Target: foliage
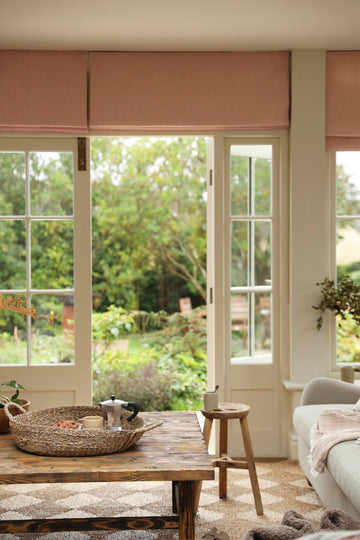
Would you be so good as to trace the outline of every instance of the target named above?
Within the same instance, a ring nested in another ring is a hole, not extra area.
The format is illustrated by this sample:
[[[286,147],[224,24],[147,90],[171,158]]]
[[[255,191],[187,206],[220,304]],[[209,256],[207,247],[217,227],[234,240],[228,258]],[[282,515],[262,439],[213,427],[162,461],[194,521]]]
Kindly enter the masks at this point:
[[[184,282],[188,288],[185,296],[191,294],[204,299],[206,286],[206,200],[204,196],[206,189],[206,147],[204,138],[168,137],[164,138],[140,138],[126,139],[92,138],[93,234],[93,287],[98,296],[96,300],[96,308],[103,311],[109,304],[120,305],[128,310],[144,310],[140,302],[146,303],[147,311],[163,309],[170,311],[174,291],[178,291]],[[146,302],[149,295],[152,299],[152,305]],[[178,302],[179,295],[174,301]]]
[[[336,207],[338,216],[354,216],[359,214],[359,193],[358,186],[351,179],[350,175],[346,173],[343,165],[337,163],[336,174]]]
[[[167,410],[171,409],[173,374],[169,372],[164,373],[157,369],[156,361],[149,356],[148,353],[136,356],[136,358],[128,353],[122,353],[118,351],[105,351],[103,358],[94,365],[93,382],[93,400],[94,404],[107,399],[114,393],[120,399],[127,401],[135,401],[139,406],[140,410],[144,411],[149,410]]]
[[[73,286],[73,234],[71,221],[40,220],[33,223],[31,229],[32,261],[32,288],[68,288]],[[68,153],[55,154],[44,152],[40,153],[30,152],[30,207],[32,215],[37,216],[72,216],[72,194],[73,188],[72,154]],[[24,219],[13,220],[9,219],[0,222],[0,289],[21,289],[26,287],[26,228]],[[0,216],[25,216],[25,154],[20,152],[2,152],[0,156],[0,183],[1,187],[0,206]]]
[[[326,277],[323,282],[316,284],[321,287],[322,299],[318,305],[313,307],[323,313],[327,310],[330,310],[340,317],[340,321],[339,326],[343,325],[342,321],[345,321],[348,314],[350,315],[356,324],[360,324],[360,285],[351,279],[349,275],[346,274],[340,282],[336,285],[334,281]],[[323,323],[323,317],[321,314],[317,321],[317,328],[320,329]]]
[[[159,329],[164,326],[167,316],[166,312],[150,313],[142,311],[136,311],[126,312],[123,308],[112,305],[104,312],[98,312],[93,314],[92,321],[92,327],[94,350],[94,356],[95,358],[110,346],[114,342],[135,332],[146,332]]]
[[[162,330],[143,335],[142,341],[143,345],[142,349],[132,348],[127,352],[106,349],[100,354],[96,355],[93,368],[94,403],[106,399],[116,391],[122,399],[136,401],[143,410],[156,410],[199,408],[201,403],[201,399],[206,386],[206,327],[203,320],[199,316],[199,311],[195,309],[195,314],[188,316],[177,314],[168,317]],[[159,315],[164,322],[163,312]],[[136,334],[132,339],[138,338],[140,334]]]
[[[337,337],[337,349],[338,357],[340,362],[360,362],[360,327],[351,315],[345,313],[345,318],[338,320]],[[336,319],[340,319],[338,315]]]
[[[350,276],[350,278],[354,281],[360,281],[360,261],[356,262],[354,262],[347,265],[338,266],[337,269],[337,277],[338,281],[342,280],[346,274]]]
[[[202,357],[202,354],[206,347],[207,334],[206,329],[206,321],[199,316],[203,313],[203,308],[196,308],[191,314],[187,315],[179,313],[175,313],[168,318],[165,328],[156,335],[155,342],[169,357],[174,358],[179,354],[186,352],[192,355],[195,360]]]
[[[271,216],[271,160],[263,158],[254,159],[253,195],[253,201],[251,206],[249,194],[249,157],[231,155],[231,164],[230,186],[231,192],[231,214],[239,216],[247,216],[251,213],[263,216]],[[248,224],[244,222],[233,223],[233,232],[231,240],[232,261],[231,268],[231,284],[240,286],[248,284],[248,265],[249,255],[248,248]],[[271,235],[270,222],[264,220],[254,227],[254,238],[256,253],[256,280],[258,284],[265,284],[267,280],[271,279]]]
[[[47,364],[70,363],[74,362],[74,342],[73,335],[71,332],[64,329],[62,332],[55,335],[48,335],[37,331],[32,334],[32,364]]]
[[[188,137],[136,138],[92,138],[93,254],[93,289],[97,295],[94,302],[96,308],[104,310],[111,304],[130,310],[147,311],[177,311],[179,296],[191,296],[196,306],[205,298],[206,278],[206,142],[204,138]],[[33,216],[61,216],[62,220],[37,219],[31,226],[31,258],[32,286],[36,289],[67,289],[73,287],[73,166],[72,153],[31,152],[29,165],[30,183],[30,209]],[[24,289],[26,285],[26,222],[22,219],[3,219],[0,223],[0,289]],[[25,216],[25,152],[2,152],[0,156],[0,216]]]
[[[176,373],[176,379],[172,387],[176,397],[190,402],[202,395],[206,388],[207,372],[206,337],[206,325],[203,320],[199,317],[200,309],[193,311],[192,315],[185,315],[177,313],[172,315],[169,319],[165,328],[155,336],[153,342],[162,352],[159,362],[160,369],[165,372],[168,371]]]
[[[21,384],[16,382],[15,380],[11,380],[11,381],[3,383],[2,382],[0,386],[7,387],[15,388],[16,390],[14,394],[10,397],[4,396],[1,395],[1,390],[0,393],[0,408],[4,408],[5,404],[9,402],[13,402],[18,403],[20,406],[22,403],[20,399],[18,399],[19,394],[19,390],[24,388]]]
[[[134,325],[134,319],[133,315],[122,308],[111,305],[105,312],[101,313],[102,312],[93,313],[92,318],[92,322],[93,340],[96,344],[100,342],[105,344],[107,346],[117,339],[119,339],[125,335],[129,334],[132,330]]]

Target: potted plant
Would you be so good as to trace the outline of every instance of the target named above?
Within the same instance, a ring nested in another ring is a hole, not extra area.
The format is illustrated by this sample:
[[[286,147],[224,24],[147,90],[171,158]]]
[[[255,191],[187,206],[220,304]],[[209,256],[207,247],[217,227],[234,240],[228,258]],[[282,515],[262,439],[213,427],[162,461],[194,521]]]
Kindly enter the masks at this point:
[[[342,365],[340,370],[341,374],[341,379],[350,382],[354,382],[354,372],[360,370],[353,364],[360,361],[360,284],[352,279],[348,274],[345,274],[342,280],[336,285],[334,281],[326,277],[323,282],[316,284],[321,287],[322,298],[319,304],[313,308],[321,311],[321,315],[317,318],[317,328],[320,329],[323,323],[323,313],[327,310],[334,312],[337,322],[337,351],[342,363],[348,365]]]
[[[356,324],[358,328],[360,325],[360,284],[355,281],[347,274],[345,274],[342,280],[336,285],[334,281],[326,278],[320,283],[316,284],[321,287],[322,298],[319,304],[313,308],[322,311],[321,315],[317,318],[317,328],[320,329],[323,323],[323,313],[327,310],[334,312],[338,317],[339,325],[341,328],[341,322],[346,320],[350,317]]]
[[[21,389],[24,390],[23,386],[14,380],[10,380],[12,381],[1,383],[0,386],[1,387],[10,387],[15,389],[15,393],[10,397],[1,395],[1,388],[0,389],[0,433],[7,433],[10,429],[9,422],[4,410],[5,404],[9,402],[13,402],[18,404],[22,406],[26,410],[28,410],[30,405],[30,401],[25,399],[19,399],[19,392]],[[13,415],[20,413],[18,409],[14,407]]]

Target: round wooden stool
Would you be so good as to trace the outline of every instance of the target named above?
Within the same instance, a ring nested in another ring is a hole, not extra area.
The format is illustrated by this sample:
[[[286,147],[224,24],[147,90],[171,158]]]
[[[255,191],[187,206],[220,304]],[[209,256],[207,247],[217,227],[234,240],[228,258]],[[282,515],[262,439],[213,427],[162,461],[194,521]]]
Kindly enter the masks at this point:
[[[260,491],[257,476],[248,426],[247,419],[250,409],[249,405],[238,403],[220,403],[218,409],[209,411],[211,410],[200,409],[205,418],[204,428],[203,433],[206,445],[208,446],[210,437],[213,420],[216,419],[220,420],[220,430],[219,457],[213,461],[213,465],[219,468],[219,498],[227,498],[227,468],[237,468],[248,469],[252,487],[257,515],[263,515],[263,509]],[[246,460],[233,459],[227,455],[228,431],[228,419],[239,419],[246,456]]]

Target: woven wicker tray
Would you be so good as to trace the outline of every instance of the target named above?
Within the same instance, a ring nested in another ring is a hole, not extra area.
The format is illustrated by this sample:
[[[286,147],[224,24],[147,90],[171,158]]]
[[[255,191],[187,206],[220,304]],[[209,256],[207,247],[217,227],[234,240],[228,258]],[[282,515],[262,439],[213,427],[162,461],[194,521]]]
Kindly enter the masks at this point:
[[[101,408],[92,406],[66,406],[42,409],[30,412],[26,412],[21,406],[14,403],[6,403],[5,412],[9,419],[10,429],[14,442],[20,449],[31,453],[48,456],[91,456],[115,453],[124,451],[137,442],[145,432],[153,429],[161,425],[162,421],[148,424],[138,415],[129,423],[124,423],[124,430],[118,431],[103,429],[99,430],[87,429],[75,430],[56,427],[56,423],[61,420],[78,420],[85,416],[102,416]],[[12,415],[10,409],[14,406],[20,410],[22,414]],[[126,417],[130,412],[124,411]]]

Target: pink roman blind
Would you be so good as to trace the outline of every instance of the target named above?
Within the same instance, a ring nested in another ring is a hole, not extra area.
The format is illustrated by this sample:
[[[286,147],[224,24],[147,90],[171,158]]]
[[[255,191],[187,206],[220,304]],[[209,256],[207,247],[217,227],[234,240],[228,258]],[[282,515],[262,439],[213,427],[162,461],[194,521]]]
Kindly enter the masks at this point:
[[[326,56],[326,149],[329,151],[344,150],[360,150],[360,51],[353,52],[345,51],[343,52],[328,52]]]
[[[256,129],[263,128],[287,128],[289,124],[289,52],[179,53],[95,52],[90,54],[90,115],[89,128],[96,130],[118,130],[137,127],[164,129],[170,128],[185,129],[207,128],[211,129],[224,128]]]
[[[65,132],[82,132],[87,131],[87,52],[49,51],[12,51],[2,50],[0,54],[0,130],[4,131]]]

